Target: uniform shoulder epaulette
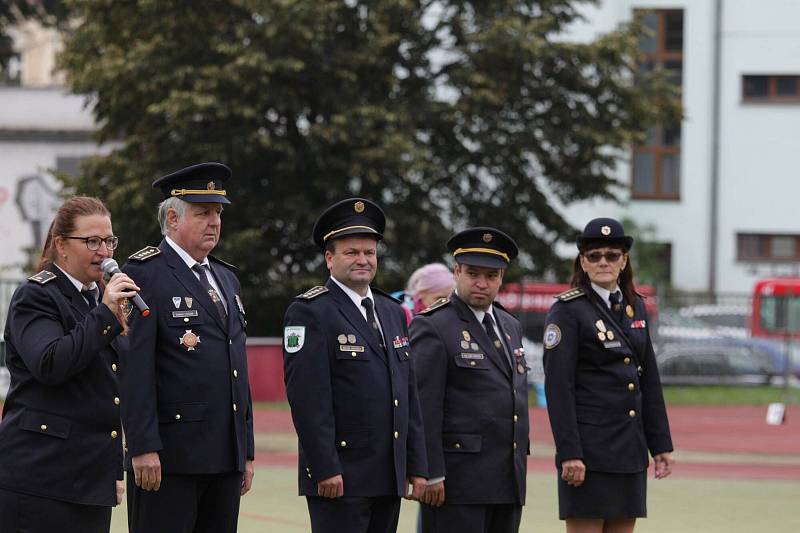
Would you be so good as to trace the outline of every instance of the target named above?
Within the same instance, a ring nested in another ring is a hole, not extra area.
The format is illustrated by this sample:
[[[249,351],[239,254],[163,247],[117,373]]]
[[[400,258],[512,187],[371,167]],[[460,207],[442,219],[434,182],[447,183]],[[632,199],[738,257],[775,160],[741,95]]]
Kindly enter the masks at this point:
[[[569,301],[580,297],[586,295],[583,289],[579,287],[575,287],[563,292],[556,296],[557,299],[561,301]]]
[[[213,260],[227,267],[232,270],[237,271],[239,270],[238,267],[232,264],[222,260],[214,256],[210,255],[209,254],[208,258]]]
[[[402,300],[398,298],[387,292],[375,287],[371,286],[370,288],[374,294],[375,293],[380,294],[389,298],[395,302],[398,303],[402,304]]]
[[[28,280],[35,282],[41,285],[43,285],[51,281],[57,277],[55,274],[47,270],[43,270],[36,274],[29,277]]]
[[[419,313],[425,315],[429,314],[439,309],[444,307],[450,303],[450,297],[444,297],[437,300],[430,305]]]
[[[296,296],[299,298],[310,300],[316,297],[328,292],[330,290],[324,286],[316,286]]]
[[[145,261],[150,259],[160,254],[161,252],[159,248],[152,246],[148,246],[129,256],[129,259],[139,261]]]

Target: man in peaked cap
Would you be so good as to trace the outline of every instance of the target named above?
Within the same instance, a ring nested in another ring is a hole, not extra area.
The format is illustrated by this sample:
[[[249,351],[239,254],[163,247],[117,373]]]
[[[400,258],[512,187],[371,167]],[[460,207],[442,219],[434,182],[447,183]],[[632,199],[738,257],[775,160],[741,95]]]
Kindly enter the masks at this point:
[[[330,277],[324,286],[317,286],[298,296],[287,310],[284,322],[284,361],[286,389],[299,442],[299,493],[307,498],[313,533],[381,533],[397,531],[401,495],[417,500],[424,487],[427,474],[421,416],[404,312],[399,303],[387,294],[370,285],[377,271],[377,246],[385,227],[385,218],[381,209],[370,200],[351,198],[334,204],[319,217],[313,230],[313,240],[323,251]]]
[[[121,410],[127,445],[126,461],[129,527],[132,533],[236,532],[240,497],[250,489],[253,476],[254,441],[252,409],[245,348],[246,322],[240,287],[234,267],[210,255],[220,237],[222,205],[228,203],[226,184],[231,177],[231,169],[220,163],[200,163],[167,175],[152,183],[164,195],[157,214],[164,238],[158,247],[149,246],[131,255],[124,271],[138,281],[141,296],[152,311],[147,318],[132,312],[124,349],[120,355]]]
[[[441,299],[415,317],[410,326],[425,431],[429,476],[428,485],[421,499],[421,530],[425,533],[445,533],[455,531],[462,533],[516,533],[519,528],[526,489],[526,467],[529,450],[528,427],[527,372],[522,341],[522,329],[518,320],[495,302],[505,270],[519,251],[510,236],[494,228],[476,227],[457,233],[446,243],[456,262],[454,269],[455,293],[449,298]]]

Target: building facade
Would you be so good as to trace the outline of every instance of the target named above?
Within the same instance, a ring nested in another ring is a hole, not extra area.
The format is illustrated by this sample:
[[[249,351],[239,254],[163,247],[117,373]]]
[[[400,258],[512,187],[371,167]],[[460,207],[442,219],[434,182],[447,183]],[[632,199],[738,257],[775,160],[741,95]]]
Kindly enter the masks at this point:
[[[569,38],[589,41],[631,19],[636,11],[643,11],[644,22],[654,34],[639,45],[647,58],[646,68],[661,64],[681,87],[684,118],[679,128],[654,128],[644,146],[633,148],[629,162],[619,166],[619,178],[625,182],[622,203],[592,202],[566,207],[567,219],[579,227],[591,217],[606,215],[634,220],[638,225],[654,227],[655,239],[664,244],[671,285],[680,290],[720,293],[749,292],[758,278],[779,275],[800,276],[800,221],[795,217],[800,184],[792,157],[800,151],[800,137],[795,130],[800,114],[800,32],[796,31],[800,13],[800,3],[783,0],[767,0],[755,3],[748,0],[604,0],[600,5],[586,10],[586,21],[574,27]]]

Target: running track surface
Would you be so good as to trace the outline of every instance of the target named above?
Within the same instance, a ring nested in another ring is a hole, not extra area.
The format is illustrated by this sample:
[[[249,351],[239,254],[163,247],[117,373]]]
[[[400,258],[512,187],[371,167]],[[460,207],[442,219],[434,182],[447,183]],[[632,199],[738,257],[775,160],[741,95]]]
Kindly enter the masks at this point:
[[[755,479],[800,480],[800,406],[788,406],[785,424],[771,427],[765,423],[766,407],[711,407],[677,406],[668,409],[677,462],[674,475],[684,477],[698,477],[728,479]],[[268,409],[255,411],[254,426],[257,433],[294,433],[289,410]],[[551,449],[553,442],[546,410],[533,407],[530,411],[532,447],[542,446]],[[256,464],[262,466],[296,466],[297,456],[292,453],[258,453]],[[552,458],[530,457],[529,470],[536,472],[555,472]],[[684,462],[680,459],[682,452],[705,452],[714,461],[697,458]],[[740,458],[736,454],[749,454]]]

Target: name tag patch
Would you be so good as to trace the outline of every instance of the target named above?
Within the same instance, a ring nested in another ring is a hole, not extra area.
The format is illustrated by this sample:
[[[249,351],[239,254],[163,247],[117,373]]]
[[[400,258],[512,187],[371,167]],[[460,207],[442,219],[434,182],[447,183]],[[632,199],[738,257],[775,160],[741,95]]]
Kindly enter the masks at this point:
[[[482,353],[460,353],[460,357],[463,359],[472,360],[481,360],[485,358],[484,354]]]
[[[172,311],[172,318],[178,318],[195,317],[199,315],[198,310],[194,309],[195,310]]]
[[[363,346],[349,345],[340,345],[339,347],[340,351],[347,352],[363,352],[365,351],[365,347]]]

